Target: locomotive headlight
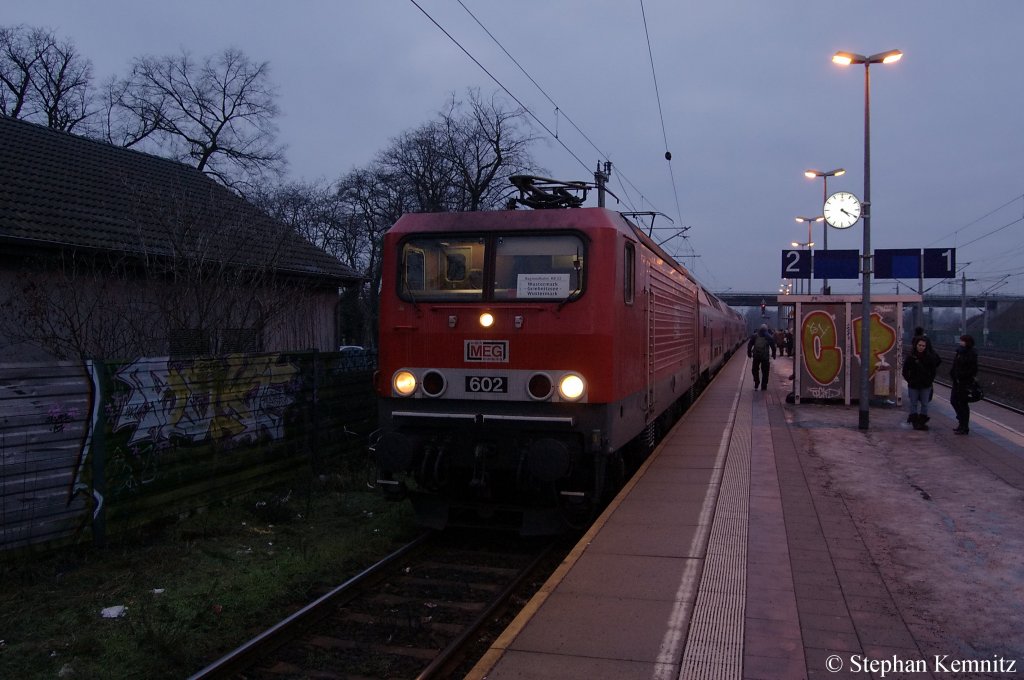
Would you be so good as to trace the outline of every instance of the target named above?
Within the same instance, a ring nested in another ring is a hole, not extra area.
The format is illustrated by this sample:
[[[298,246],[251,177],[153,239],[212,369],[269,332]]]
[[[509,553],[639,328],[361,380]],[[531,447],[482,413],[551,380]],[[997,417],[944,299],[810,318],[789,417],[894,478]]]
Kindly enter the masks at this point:
[[[490,328],[494,323],[494,318],[492,314],[488,312],[485,312],[480,315],[479,320],[480,325],[485,328]]]
[[[576,401],[582,396],[585,390],[585,382],[583,378],[577,374],[570,373],[561,378],[558,385],[559,393],[562,398],[569,401]]]
[[[395,392],[400,396],[409,396],[415,392],[417,385],[416,377],[410,371],[404,370],[400,370],[394,374],[392,381],[392,385]]]

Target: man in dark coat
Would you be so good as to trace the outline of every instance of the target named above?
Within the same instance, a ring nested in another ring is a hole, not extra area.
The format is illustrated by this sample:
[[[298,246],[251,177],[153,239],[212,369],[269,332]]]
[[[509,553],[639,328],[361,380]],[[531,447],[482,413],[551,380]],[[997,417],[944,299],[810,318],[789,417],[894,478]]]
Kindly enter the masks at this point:
[[[770,330],[766,324],[762,324],[759,330],[750,337],[747,348],[747,356],[753,359],[752,370],[754,381],[754,389],[767,390],[767,386],[770,367],[769,352],[771,360],[776,357],[776,346]]]

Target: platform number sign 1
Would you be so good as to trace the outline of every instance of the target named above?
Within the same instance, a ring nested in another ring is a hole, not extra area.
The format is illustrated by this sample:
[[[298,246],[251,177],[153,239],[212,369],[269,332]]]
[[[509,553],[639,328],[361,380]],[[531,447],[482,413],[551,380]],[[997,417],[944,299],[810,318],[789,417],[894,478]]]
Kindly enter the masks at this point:
[[[806,279],[810,278],[812,265],[811,260],[811,251],[805,250],[782,250],[782,270],[781,277],[787,279]]]
[[[956,248],[923,248],[923,278],[947,278],[954,277],[956,273]]]

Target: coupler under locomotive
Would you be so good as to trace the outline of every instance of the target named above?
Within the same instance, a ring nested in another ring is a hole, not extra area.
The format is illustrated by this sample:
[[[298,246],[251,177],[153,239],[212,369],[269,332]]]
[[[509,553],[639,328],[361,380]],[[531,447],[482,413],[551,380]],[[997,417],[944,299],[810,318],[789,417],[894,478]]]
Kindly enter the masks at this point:
[[[515,529],[524,535],[557,534],[574,527],[585,526],[622,483],[623,476],[621,456],[607,451],[607,443],[596,430],[589,438],[576,431],[553,432],[487,428],[472,425],[462,428],[395,427],[382,429],[370,446],[378,471],[378,487],[395,500],[410,498],[419,524],[437,529],[453,526],[480,526]]]

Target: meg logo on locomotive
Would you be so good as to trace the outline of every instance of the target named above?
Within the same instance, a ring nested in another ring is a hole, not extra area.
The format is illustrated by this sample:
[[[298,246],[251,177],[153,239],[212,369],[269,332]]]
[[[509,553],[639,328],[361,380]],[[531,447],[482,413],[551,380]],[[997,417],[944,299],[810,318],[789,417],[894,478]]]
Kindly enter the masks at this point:
[[[507,363],[509,355],[508,348],[508,341],[500,340],[466,340],[464,344],[464,361],[472,363]]]

